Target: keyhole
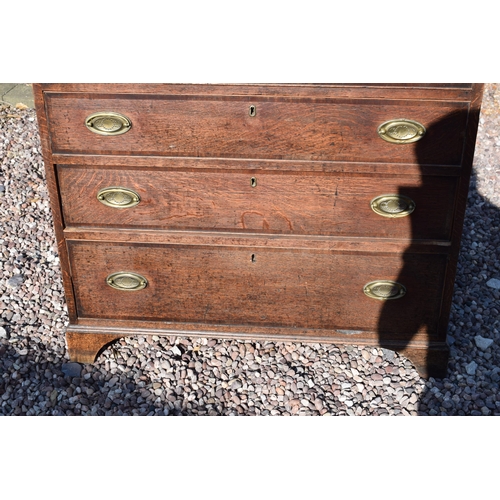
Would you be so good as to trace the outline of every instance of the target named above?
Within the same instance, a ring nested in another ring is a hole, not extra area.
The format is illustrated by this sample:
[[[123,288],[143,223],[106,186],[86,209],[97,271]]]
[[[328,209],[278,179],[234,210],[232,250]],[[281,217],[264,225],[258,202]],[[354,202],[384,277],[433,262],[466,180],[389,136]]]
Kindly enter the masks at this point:
[[[256,107],[255,105],[251,105],[249,109],[249,116],[253,117],[256,116]]]
[[[255,254],[252,254],[251,257],[251,262],[254,262],[252,263],[256,262],[256,258]]]
[[[252,177],[251,180],[251,187],[253,188],[257,186],[257,179],[254,177]]]

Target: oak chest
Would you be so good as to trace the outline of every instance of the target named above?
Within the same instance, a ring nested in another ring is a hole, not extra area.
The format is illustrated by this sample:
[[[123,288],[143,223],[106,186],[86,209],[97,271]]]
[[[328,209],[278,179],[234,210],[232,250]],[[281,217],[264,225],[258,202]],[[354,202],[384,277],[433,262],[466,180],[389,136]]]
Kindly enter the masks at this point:
[[[445,376],[448,358],[446,335],[482,94],[481,84],[257,85],[35,84],[34,89],[48,183],[70,320],[66,337],[71,359],[90,363],[106,344],[123,336],[137,334],[204,336],[229,338],[291,340],[379,346],[401,352],[411,360],[423,376]]]

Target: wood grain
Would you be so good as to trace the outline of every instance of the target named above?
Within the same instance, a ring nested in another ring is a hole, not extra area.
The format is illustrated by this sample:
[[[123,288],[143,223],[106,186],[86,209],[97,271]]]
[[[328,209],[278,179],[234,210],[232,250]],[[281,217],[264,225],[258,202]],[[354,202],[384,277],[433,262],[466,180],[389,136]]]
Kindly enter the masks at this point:
[[[58,167],[58,177],[60,185],[65,226],[96,226],[231,231],[290,234],[340,235],[447,240],[450,235],[452,215],[448,208],[454,202],[456,179],[448,177],[434,177],[426,181],[418,177],[405,178],[403,186],[400,178],[394,177],[317,174],[313,175],[282,173],[278,175],[262,172],[240,172],[222,173],[210,171],[138,171],[123,169],[89,169],[81,167]],[[416,204],[417,208],[411,216],[400,218],[388,218],[378,215],[370,209],[371,199],[384,194],[398,194],[409,196]],[[97,192],[113,185],[135,190],[141,197],[139,205],[127,209],[108,207],[97,200]],[[423,181],[433,185],[428,189],[420,189]],[[251,179],[255,180],[256,186],[252,188]]]
[[[435,83],[399,84],[356,83],[346,84],[235,84],[145,84],[125,84],[71,83],[60,84],[56,83],[46,83],[41,85],[45,92],[91,93],[142,94],[180,95],[237,96],[255,95],[260,96],[303,97],[319,99],[323,98],[392,99],[421,100],[431,99],[433,100],[470,101],[472,84],[449,83],[445,84]]]
[[[393,119],[406,118],[418,121],[428,128],[435,123],[431,133],[426,134],[420,142],[419,164],[460,165],[466,124],[466,104],[434,101],[418,101],[410,103],[403,101],[335,101],[324,103],[315,101],[267,99],[259,96],[244,98],[232,97],[222,101],[199,96],[156,96],[130,95],[125,98],[119,95],[106,95],[48,94],[46,98],[53,152],[64,153],[156,155],[198,157],[255,158],[299,160],[323,160],[416,163],[415,144],[391,144],[381,139],[376,132],[380,124]],[[132,128],[125,134],[109,137],[92,133],[84,125],[87,115],[102,111],[111,111],[123,114],[132,121]],[[438,126],[443,116],[456,116],[456,120],[448,120],[446,128]],[[257,116],[249,117],[250,104],[257,106]]]
[[[90,242],[68,242],[79,317],[103,317],[121,319],[167,320],[172,321],[243,325],[284,326],[290,328],[336,328],[368,330],[376,328],[383,302],[365,297],[363,286],[370,281],[397,278],[404,264],[399,256],[373,255],[360,257],[329,252],[268,249],[156,245],[147,246]],[[402,299],[389,301],[394,320],[384,333],[400,338],[409,332],[413,335],[421,329],[415,326],[424,323],[430,336],[436,330],[440,307],[439,302],[443,284],[445,255],[406,255],[405,261],[407,272],[398,279],[409,291]],[[118,271],[139,273],[150,283],[144,290],[133,292],[114,290],[106,284],[106,276]]]
[[[100,155],[70,154],[52,154],[53,163],[63,166],[84,166],[88,169],[103,167],[116,170],[125,169],[139,170],[143,169],[152,170],[178,170],[195,171],[202,170],[235,171],[273,172],[322,173],[339,173],[389,175],[405,178],[407,176],[446,176],[455,177],[461,175],[461,166],[425,165],[401,163],[362,162],[352,161],[348,162],[324,161],[283,160],[216,158],[192,158],[152,156]]]
[[[378,346],[398,352],[412,362],[421,377],[444,378],[446,375],[450,349],[444,342],[430,342],[417,334],[411,341],[387,340],[381,343],[373,332],[361,332],[349,335],[330,331],[277,329],[262,327],[249,329],[245,328],[237,329],[221,324],[217,329],[210,325],[205,325],[203,330],[198,329],[200,325],[141,322],[136,322],[114,320],[111,324],[107,320],[80,319],[78,323],[69,327],[66,336],[72,361],[84,363],[92,363],[97,355],[111,342],[121,337],[143,334],[166,336],[202,337],[232,339],[246,339],[266,341],[303,341],[327,344],[332,343],[342,346],[354,343],[359,346]]]
[[[123,333],[109,334],[100,334],[81,332],[72,332],[70,328],[66,333],[66,342],[71,361],[81,363],[93,363],[98,355],[107,345],[124,336]]]
[[[142,244],[197,245],[220,247],[228,247],[251,246],[257,248],[264,248],[330,251],[365,255],[375,252],[379,254],[397,254],[402,255],[406,252],[417,254],[449,254],[451,242],[441,240],[408,240],[400,238],[336,237],[328,236],[248,233],[233,233],[202,231],[149,229],[118,229],[74,227],[70,227],[64,230],[64,234],[67,241],[90,241],[135,243]]]

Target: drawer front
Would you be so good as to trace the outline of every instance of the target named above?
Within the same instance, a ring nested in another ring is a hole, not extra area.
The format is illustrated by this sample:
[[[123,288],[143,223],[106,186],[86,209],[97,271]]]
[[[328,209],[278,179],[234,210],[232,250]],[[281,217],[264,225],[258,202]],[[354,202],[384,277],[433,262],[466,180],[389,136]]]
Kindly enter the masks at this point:
[[[293,173],[283,174],[204,171],[155,171],[112,169],[87,169],[83,167],[60,166],[58,170],[65,224],[71,226],[131,227],[292,234],[369,236],[423,239],[449,239],[456,185],[456,177],[418,177],[404,178],[339,174],[301,175]],[[395,213],[377,214],[371,207],[371,200],[385,194],[404,195],[415,202],[415,209],[409,216],[391,217]],[[107,203],[102,197],[107,188],[121,188],[116,191],[124,202]],[[126,203],[130,192],[136,193],[141,200],[137,203]]]
[[[156,155],[194,157],[254,158],[305,160],[359,161],[459,165],[461,161],[468,104],[433,101],[374,101],[353,100],[318,102],[312,100],[267,98],[257,96],[214,98],[191,96],[108,95],[46,93],[47,109],[53,153],[68,153]],[[388,121],[406,119],[418,121],[428,130],[420,141],[408,144],[394,144],[381,139],[377,131],[380,125]],[[85,125],[87,117],[100,112],[120,113],[131,121],[131,129],[118,135],[106,136],[91,132]]]
[[[83,318],[133,319],[232,325],[277,326],[290,328],[367,330],[376,331],[383,324],[384,333],[405,336],[421,333],[435,334],[438,322],[446,259],[445,255],[383,255],[338,254],[319,250],[297,251],[290,249],[239,247],[222,247],[126,244],[78,241],[68,241],[78,314]],[[394,280],[406,287],[406,295],[398,299],[383,301],[368,297],[363,290],[366,284],[376,280]],[[115,273],[135,273],[144,279],[136,291],[117,289],[107,283],[108,278],[114,284],[121,279],[127,287],[127,276],[116,278]]]

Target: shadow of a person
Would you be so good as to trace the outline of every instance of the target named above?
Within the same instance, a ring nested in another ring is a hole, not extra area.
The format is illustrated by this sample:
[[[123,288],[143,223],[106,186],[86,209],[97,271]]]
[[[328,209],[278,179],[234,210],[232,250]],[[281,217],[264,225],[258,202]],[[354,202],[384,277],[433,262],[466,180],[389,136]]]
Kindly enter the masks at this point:
[[[498,411],[494,398],[494,393],[500,381],[500,357],[497,349],[482,349],[478,347],[475,337],[479,335],[497,343],[499,338],[500,322],[500,290],[487,284],[491,279],[500,277],[500,211],[498,202],[492,203],[478,192],[476,181],[479,177],[481,183],[488,177],[483,170],[472,174],[460,252],[457,268],[453,299],[448,330],[448,341],[451,352],[446,380],[430,380],[425,393],[421,394],[419,402],[419,414],[429,414],[488,415]],[[453,395],[453,400],[449,395],[450,388]]]
[[[413,363],[422,377],[442,378],[446,376],[449,356],[449,347],[447,343],[447,333],[466,205],[479,112],[473,105],[470,110],[458,110],[427,126],[424,139],[413,144],[421,173],[421,186],[400,186],[398,195],[412,199],[416,208],[409,216],[411,226],[410,242],[402,257],[402,266],[395,281],[404,287],[406,294],[397,300],[386,300],[383,305],[378,323],[379,346],[400,352]],[[417,213],[436,196],[442,196],[443,190],[439,191],[438,186],[447,183],[447,201],[434,211],[431,218],[424,218]],[[444,158],[448,151],[449,162],[441,164],[436,160],[440,155]],[[395,318],[400,317],[403,310],[405,315],[405,320],[396,324]],[[464,134],[457,133],[460,129],[468,131]]]

